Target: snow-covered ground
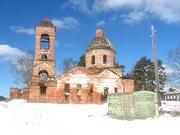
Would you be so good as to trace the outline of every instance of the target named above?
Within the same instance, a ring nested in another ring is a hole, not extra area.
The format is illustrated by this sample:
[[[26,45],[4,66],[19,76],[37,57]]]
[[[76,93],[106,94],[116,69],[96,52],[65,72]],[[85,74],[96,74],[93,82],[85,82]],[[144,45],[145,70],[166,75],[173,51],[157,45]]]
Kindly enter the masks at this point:
[[[161,110],[166,111],[176,111],[180,112],[180,102],[174,101],[162,101],[161,104],[162,102],[162,107],[160,107]]]
[[[174,134],[178,135],[180,133],[180,129],[179,125],[180,121],[180,117],[172,117],[168,115],[164,115],[159,118],[150,118],[143,120],[130,120],[132,121],[114,119],[107,116],[107,104],[99,105],[89,104],[91,105],[66,104],[59,104],[37,103],[27,103],[23,100],[15,100],[8,102],[0,102],[0,135],[123,135],[121,134],[130,135],[154,135],[158,134],[165,135],[170,135]],[[171,109],[172,111],[173,106],[180,109],[180,103],[174,102],[170,102]],[[168,109],[169,105],[168,104],[169,102],[163,102],[162,109]]]

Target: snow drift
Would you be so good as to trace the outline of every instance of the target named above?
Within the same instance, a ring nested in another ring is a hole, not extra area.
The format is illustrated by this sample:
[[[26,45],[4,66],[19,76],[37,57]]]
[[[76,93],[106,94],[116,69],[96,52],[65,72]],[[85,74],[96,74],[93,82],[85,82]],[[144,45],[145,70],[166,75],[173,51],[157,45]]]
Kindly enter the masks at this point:
[[[179,129],[180,117],[172,117],[169,115],[160,116],[160,118],[150,118],[143,120],[134,120],[130,121],[124,120],[113,119],[107,116],[107,104],[100,105],[88,104],[90,105],[70,104],[60,104],[38,103],[28,103],[24,100],[13,100],[9,102],[0,102],[0,134],[5,135],[103,135],[118,135],[122,134],[131,135],[135,134],[142,135],[147,134],[145,135],[160,134],[166,135],[173,134],[179,134]],[[173,104],[180,108],[180,104],[174,102]],[[168,107],[168,103],[164,104],[164,109]]]

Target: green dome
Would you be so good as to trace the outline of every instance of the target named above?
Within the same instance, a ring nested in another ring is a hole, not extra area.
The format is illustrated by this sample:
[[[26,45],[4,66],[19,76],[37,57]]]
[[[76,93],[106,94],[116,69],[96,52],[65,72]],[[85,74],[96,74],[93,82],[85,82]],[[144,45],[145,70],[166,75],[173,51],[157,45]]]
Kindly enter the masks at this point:
[[[112,45],[112,43],[107,39],[103,37],[95,37],[89,45],[87,49],[87,51],[98,49],[108,49],[113,50]]]
[[[104,30],[102,29],[97,29],[96,32],[96,36],[91,42],[88,46],[86,51],[94,50],[99,49],[106,49],[114,51],[113,46],[112,48],[112,43],[106,38],[104,36]]]

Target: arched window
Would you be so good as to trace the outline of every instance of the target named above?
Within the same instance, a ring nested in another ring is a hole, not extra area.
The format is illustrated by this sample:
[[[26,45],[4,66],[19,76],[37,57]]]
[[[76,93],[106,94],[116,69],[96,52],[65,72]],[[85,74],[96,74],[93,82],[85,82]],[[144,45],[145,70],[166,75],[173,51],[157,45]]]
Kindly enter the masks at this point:
[[[89,84],[88,85],[89,89],[90,87],[88,94],[91,95],[93,94],[93,84],[91,83]]]
[[[69,83],[65,83],[64,86],[64,92],[66,93],[70,93],[70,84]]]
[[[93,85],[90,89],[89,93],[90,92],[91,95],[93,92]]]
[[[43,70],[39,72],[39,76],[41,81],[46,81],[48,77],[48,72],[44,70]]]
[[[107,99],[108,94],[109,92],[109,88],[108,87],[104,87],[104,93],[103,94],[105,102]]]
[[[103,64],[106,64],[107,62],[107,55],[103,55]]]
[[[95,56],[93,55],[91,59],[91,64],[95,64]]]
[[[115,65],[116,64],[115,59],[113,56],[113,64]]]
[[[82,84],[77,84],[77,95],[80,96],[81,96],[81,92]]]
[[[42,54],[41,59],[42,60],[47,60],[47,55],[46,54]]]
[[[45,49],[49,48],[49,35],[45,34],[42,34],[41,37],[40,41],[41,43],[41,48],[45,48]]]

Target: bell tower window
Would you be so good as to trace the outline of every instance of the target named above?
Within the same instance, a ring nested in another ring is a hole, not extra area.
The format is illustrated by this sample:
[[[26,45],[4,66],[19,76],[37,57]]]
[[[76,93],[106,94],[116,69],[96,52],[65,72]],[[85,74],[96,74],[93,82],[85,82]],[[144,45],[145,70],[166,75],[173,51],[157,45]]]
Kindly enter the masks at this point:
[[[107,55],[103,55],[103,64],[106,64],[107,62]]]
[[[95,56],[93,55],[91,59],[91,64],[95,64]]]
[[[41,59],[42,60],[44,61],[47,60],[47,55],[46,54],[42,54]]]
[[[41,43],[41,48],[48,49],[49,47],[49,35],[45,34],[42,34],[41,37],[40,41]]]

